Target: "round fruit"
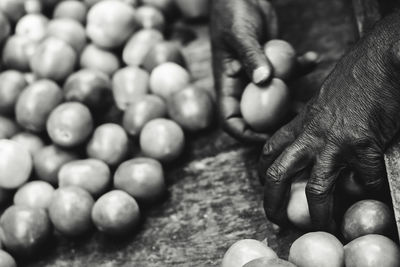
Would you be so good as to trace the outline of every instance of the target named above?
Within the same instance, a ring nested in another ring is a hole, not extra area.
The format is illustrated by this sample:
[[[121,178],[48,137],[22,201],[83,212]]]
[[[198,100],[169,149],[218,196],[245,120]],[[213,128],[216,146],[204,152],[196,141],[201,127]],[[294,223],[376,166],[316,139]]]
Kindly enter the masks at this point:
[[[200,18],[205,17],[208,15],[209,7],[209,0],[174,0],[181,11],[184,17],[191,19],[196,19]]]
[[[53,110],[50,115],[47,122],[47,131],[51,139],[55,144],[66,147],[71,147],[76,146],[83,143],[87,139],[91,133],[93,128],[93,120],[90,112],[88,108],[82,104],[77,102],[68,102],[60,105]]]
[[[100,71],[92,69],[82,69],[70,75],[64,84],[63,89],[66,101],[77,101],[82,103],[94,111],[100,111],[105,109],[109,107],[112,101],[111,81],[108,76]]]
[[[142,0],[143,5],[147,5],[156,7],[158,9],[163,12],[163,14],[169,18],[171,18],[176,12],[176,6],[174,0]]]
[[[86,33],[84,27],[78,22],[72,19],[66,18],[61,18],[59,19],[55,19],[51,20],[48,26],[47,31],[47,35],[58,38],[64,41],[68,44],[73,48],[74,48],[77,53],[80,53],[86,44]]]
[[[31,173],[32,167],[32,159],[29,151],[18,143],[14,141],[5,139],[0,139],[0,187],[7,189],[15,189],[22,185],[28,180]]]
[[[131,103],[126,110],[123,117],[123,125],[125,129],[130,135],[134,136],[138,136],[146,123],[154,119],[159,118],[166,117],[167,113],[167,107],[164,101],[159,97],[155,95],[144,95]]]
[[[9,19],[11,22],[16,23],[25,13],[24,0],[0,0],[0,11],[6,15]]]
[[[163,35],[157,30],[153,29],[142,29],[133,35],[127,42],[123,50],[122,58],[124,62],[128,65],[135,66],[140,66],[143,62],[144,58],[154,45],[164,39]]]
[[[43,148],[36,153],[33,158],[33,161],[35,172],[39,179],[46,181],[53,185],[58,185],[58,173],[61,167],[68,162],[77,159],[77,156],[71,152],[62,149],[54,145],[50,145]]]
[[[89,230],[92,225],[91,216],[91,212],[94,202],[92,196],[85,190],[81,188],[73,186],[59,188],[55,191],[49,208],[49,216],[56,230],[65,235],[70,236],[77,236],[83,234]]]
[[[118,190],[114,190],[105,194],[98,199],[95,204],[92,211],[92,219],[98,230],[111,235],[121,235],[132,232],[138,224],[140,220],[140,212],[139,207],[135,199],[123,191]]]
[[[179,157],[183,150],[185,141],[184,133],[180,126],[173,121],[166,119],[158,118],[160,119],[155,119],[147,123],[142,130],[140,137],[140,145],[142,150],[145,155],[163,162],[170,162]]]
[[[4,44],[3,43],[10,35],[11,31],[11,27],[10,23],[8,19],[4,14],[0,12],[0,44]]]
[[[185,67],[186,63],[181,51],[181,47],[175,42],[169,41],[160,41],[151,48],[146,55],[143,60],[143,67],[151,73],[157,66],[167,62],[172,62],[178,64],[183,67]]]
[[[287,215],[289,220],[297,227],[304,230],[310,230],[312,227],[311,219],[309,211],[307,199],[305,191],[306,186],[307,182],[299,182],[292,185],[292,190],[291,188],[290,196],[287,207]]]
[[[49,21],[47,17],[41,14],[27,14],[20,19],[16,25],[15,29],[15,33],[18,35],[26,36],[27,37],[31,40],[36,42],[40,41],[45,37],[48,23]]]
[[[385,203],[375,200],[362,200],[354,204],[348,209],[344,215],[342,225],[342,233],[346,241],[350,241],[361,236],[369,234],[375,234],[388,235],[392,234],[395,228],[395,219],[393,213],[389,207]]]
[[[123,161],[129,151],[129,140],[127,135],[125,131],[122,127],[117,124],[112,123],[109,123],[98,126],[95,130],[92,137],[87,146],[87,153],[89,157],[95,158],[101,160],[110,165],[116,165]]]
[[[47,209],[49,206],[54,192],[54,188],[48,183],[43,181],[31,181],[18,189],[14,196],[14,204],[20,206],[25,206],[33,208],[38,208]]]
[[[52,110],[63,101],[63,95],[62,91],[56,83],[50,80],[44,79],[35,82],[28,86],[20,95],[16,104],[15,111],[17,122],[25,129],[36,132],[41,132],[45,130],[47,120]]]
[[[166,187],[165,186],[163,170],[161,164],[156,160],[148,158],[136,158],[124,162],[119,166],[114,175],[114,187],[128,193],[140,202],[152,203],[160,199],[165,192]]]
[[[296,61],[296,52],[292,46],[288,42],[281,40],[270,40],[265,44],[264,48],[264,52],[267,57],[272,65],[275,77],[282,79],[286,79],[292,74]]]
[[[36,50],[38,45],[27,37],[25,36],[14,35],[8,38],[4,46],[2,54],[2,60],[6,68],[19,70],[22,71],[28,71],[30,67],[30,60]]]
[[[10,139],[14,141],[15,141],[23,146],[29,151],[32,156],[37,152],[41,150],[44,146],[45,145],[42,139],[38,136],[34,134],[27,132],[22,132],[15,135]]]
[[[343,267],[344,263],[344,253],[343,246],[338,239],[334,236],[328,233],[324,232],[312,232],[304,235],[297,239],[292,245],[289,252],[289,261],[293,263],[299,267],[319,267],[323,266],[328,267]]]
[[[242,115],[246,122],[255,130],[261,132],[273,129],[279,125],[288,113],[290,102],[290,93],[288,88],[282,80],[275,78],[273,78],[269,84],[263,87],[260,87],[252,83],[251,83],[245,88],[240,105]]]
[[[113,53],[109,51],[99,48],[92,44],[88,44],[83,50],[81,54],[80,61],[80,65],[82,68],[86,68],[98,70],[105,73],[105,74],[110,75],[114,74],[120,67],[120,62],[117,56]]]
[[[164,98],[164,99],[168,99],[172,95],[177,92],[187,87],[190,81],[190,76],[188,72],[184,68],[177,64],[172,62],[168,62],[160,65],[155,68],[152,72],[150,78],[150,86],[151,92]]]
[[[265,244],[259,241],[252,239],[244,239],[236,242],[227,250],[223,258],[222,262],[221,267],[242,267],[247,263],[255,259],[263,257],[270,259],[278,258],[275,252],[269,247]]]
[[[108,166],[102,161],[95,159],[87,159],[83,160],[76,160],[65,164],[60,170],[58,174],[59,187],[73,186],[77,186],[86,190],[90,193],[95,197],[100,195],[106,191],[110,183],[110,170]]]
[[[118,70],[114,75],[112,79],[114,100],[115,100],[116,104],[121,110],[125,110],[130,104],[138,98],[147,94],[149,89],[149,74],[145,71],[137,67],[125,67],[125,68]]]
[[[136,13],[138,21],[141,27],[147,29],[156,29],[162,32],[164,30],[165,26],[165,20],[163,14],[156,8],[152,6],[142,6],[137,9]]]
[[[13,257],[9,254],[3,250],[0,250],[0,267],[17,267],[17,265]]]
[[[11,206],[3,213],[0,219],[0,225],[2,229],[2,242],[7,250],[14,255],[21,256],[27,256],[25,257],[33,256],[39,251],[50,237],[52,232],[52,227],[46,212],[44,209],[32,208],[24,206]]]
[[[18,125],[12,120],[6,117],[0,116],[0,139],[8,139],[15,135],[20,129]]]
[[[358,238],[354,240],[349,243],[344,247],[345,255],[345,266],[348,267],[398,267],[400,266],[400,250],[399,246],[390,239],[384,236],[374,234],[370,234]]]
[[[14,113],[14,108],[18,98],[20,94],[27,85],[24,75],[20,72],[13,70],[8,70],[0,73],[0,114],[10,115]]]
[[[59,82],[63,81],[68,75],[72,73],[76,64],[77,60],[77,54],[73,48],[69,44],[62,40],[58,38],[53,37],[49,37],[44,40],[41,43],[37,48],[30,61],[30,66],[33,72],[37,77],[42,78],[47,78]]]
[[[135,10],[129,5],[121,1],[113,0],[104,0],[94,5],[89,11],[87,17],[87,24],[86,29],[88,37],[92,40],[93,43],[101,47],[108,48],[113,48],[121,46],[137,28],[137,24],[135,16]]]
[[[287,261],[280,259],[276,258],[272,259],[268,257],[261,257],[263,258],[258,258],[251,261],[242,266],[245,267],[289,267],[296,267],[295,265]]]
[[[68,1],[63,1],[59,3],[58,3],[53,12],[53,18],[67,18],[75,20],[81,23],[82,24],[86,22],[87,7],[85,4],[80,1],[76,0],[66,0]]]
[[[43,6],[41,0],[25,0],[25,10],[27,14],[39,14],[43,12]]]
[[[213,102],[209,94],[204,90],[199,89],[194,87],[189,87],[185,89],[177,92],[171,96],[168,102],[168,113],[171,118],[175,121],[184,129],[190,131],[198,131],[203,130],[207,128],[211,125],[213,119],[214,111]]]

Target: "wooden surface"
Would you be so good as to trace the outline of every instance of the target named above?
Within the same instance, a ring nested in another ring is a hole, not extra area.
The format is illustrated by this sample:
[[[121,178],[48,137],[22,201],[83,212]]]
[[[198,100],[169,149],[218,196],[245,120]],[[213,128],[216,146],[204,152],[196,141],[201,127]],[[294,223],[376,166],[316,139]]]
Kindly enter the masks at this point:
[[[107,267],[116,266],[161,267],[220,266],[222,257],[227,248],[236,241],[244,238],[267,239],[271,247],[282,257],[286,258],[291,242],[302,233],[294,229],[278,231],[266,220],[262,207],[262,191],[255,171],[259,152],[257,148],[246,147],[239,144],[220,130],[215,129],[197,136],[186,136],[188,141],[185,154],[178,163],[166,168],[166,172],[169,192],[165,200],[152,207],[142,208],[144,221],[137,232],[124,240],[111,240],[94,231],[84,238],[77,240],[70,240],[57,236],[52,246],[35,260],[21,264],[21,266],[40,267],[73,267],[88,266]],[[292,43],[298,51],[315,50],[323,55],[322,62],[312,74],[290,84],[293,94],[298,100],[306,100],[317,89],[334,65],[354,39],[350,5],[347,0],[280,0],[276,2],[281,24],[281,36]],[[210,51],[207,29],[206,25],[191,25],[199,37],[185,48],[185,54],[189,62],[189,66],[198,86],[206,90],[213,91],[213,84],[211,76]]]

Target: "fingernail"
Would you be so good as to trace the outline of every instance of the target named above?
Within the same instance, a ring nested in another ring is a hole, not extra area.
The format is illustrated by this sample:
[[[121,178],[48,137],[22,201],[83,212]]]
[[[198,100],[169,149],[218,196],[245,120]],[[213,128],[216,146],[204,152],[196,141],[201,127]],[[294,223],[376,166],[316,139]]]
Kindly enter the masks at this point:
[[[267,81],[270,75],[270,69],[264,66],[262,67],[260,67],[254,70],[252,77],[252,79],[255,84],[259,84]]]

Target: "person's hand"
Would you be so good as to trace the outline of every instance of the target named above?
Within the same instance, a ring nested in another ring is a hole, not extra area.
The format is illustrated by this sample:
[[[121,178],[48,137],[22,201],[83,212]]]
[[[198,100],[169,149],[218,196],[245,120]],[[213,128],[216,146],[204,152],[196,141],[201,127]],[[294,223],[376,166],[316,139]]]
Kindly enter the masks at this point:
[[[400,124],[400,14],[396,13],[387,17],[376,25],[372,31],[358,42],[345,57],[341,59],[323,84],[319,93],[295,119],[279,130],[266,142],[260,159],[259,174],[265,185],[264,207],[267,217],[272,221],[279,224],[287,224],[286,208],[292,179],[310,172],[306,192],[312,222],[316,230],[333,230],[333,191],[337,180],[344,169],[353,171],[361,183],[370,194],[377,196],[387,187],[386,172],[384,161],[384,152],[399,132]]]

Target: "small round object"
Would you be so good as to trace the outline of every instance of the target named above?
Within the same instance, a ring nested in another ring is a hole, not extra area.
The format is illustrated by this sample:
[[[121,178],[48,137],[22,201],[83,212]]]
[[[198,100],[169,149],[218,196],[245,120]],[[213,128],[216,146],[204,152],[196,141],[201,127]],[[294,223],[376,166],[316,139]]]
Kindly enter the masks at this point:
[[[140,202],[151,203],[160,199],[165,192],[166,186],[165,186],[163,169],[161,164],[156,160],[148,158],[136,158],[124,162],[118,167],[114,175],[114,187],[128,193]]]
[[[0,11],[6,15],[9,19],[11,22],[16,23],[19,19],[25,15],[25,11],[24,0],[1,0],[0,3]]]
[[[95,197],[100,195],[106,191],[109,186],[110,182],[110,169],[103,161],[95,159],[86,159],[84,160],[77,160],[69,162],[63,165],[60,170],[58,174],[59,187],[73,186],[77,186],[82,188],[86,190]]]
[[[53,18],[67,18],[75,20],[82,24],[85,23],[86,19],[86,15],[88,10],[87,6],[82,2],[77,0],[66,0],[68,1],[63,1],[57,4],[53,12]]]
[[[41,0],[25,0],[25,10],[27,14],[39,14],[43,12],[43,8]]]
[[[162,13],[156,8],[152,6],[140,6],[136,11],[137,18],[139,23],[142,28],[149,29],[156,29],[160,31],[162,33],[165,27],[165,19]]]
[[[287,42],[283,40],[279,40],[271,40],[266,43],[264,47],[264,52],[271,64],[273,68],[274,77],[282,79],[286,79],[289,78],[293,71],[296,61],[296,52],[294,48]]]
[[[258,258],[251,261],[242,266],[245,267],[296,267],[295,265],[287,261],[277,258],[271,259],[268,257],[261,257],[263,258]]]
[[[95,204],[92,211],[92,218],[94,223],[98,230],[110,235],[122,235],[133,232],[140,221],[140,211],[136,200],[126,193],[120,190],[114,190],[105,194],[98,199]]]
[[[73,48],[74,48],[77,53],[80,53],[86,44],[86,34],[85,29],[82,24],[72,19],[66,18],[57,18],[59,19],[54,19],[49,22],[47,29],[47,36],[50,36],[58,38],[64,41],[68,44]]]
[[[42,139],[38,136],[34,134],[27,132],[20,132],[15,135],[10,139],[14,141],[15,141],[23,146],[30,152],[32,156],[37,152],[41,150],[45,145]]]
[[[289,221],[299,228],[305,230],[312,230],[312,224],[305,190],[307,182],[297,182],[292,185],[292,187],[287,207],[287,214]]]
[[[21,72],[13,70],[8,70],[0,73],[0,114],[9,115],[13,114],[15,105],[20,94],[27,85],[27,83],[24,76]]]
[[[18,143],[14,141],[5,139],[0,139],[0,186],[6,189],[15,189],[22,185],[29,179],[32,169],[32,159],[29,151]]]
[[[118,57],[113,53],[107,50],[98,47],[92,44],[88,44],[83,50],[80,56],[80,67],[85,68],[92,69],[100,71],[110,76],[114,74],[120,67],[120,61]]]
[[[76,146],[81,144],[88,138],[91,133],[93,129],[93,120],[90,112],[88,108],[82,104],[77,102],[68,102],[60,105],[55,108],[51,113],[48,119],[47,124],[47,131],[51,139],[55,144],[66,147],[71,147]]]
[[[36,255],[49,239],[52,233],[52,227],[47,214],[44,209],[33,208],[24,206],[11,206],[3,213],[0,219],[0,224],[2,231],[2,241],[7,251],[17,256],[28,257]]]
[[[46,209],[49,207],[54,191],[53,186],[48,183],[44,181],[32,181],[27,183],[17,190],[14,196],[14,204],[20,206],[25,206],[33,208],[37,208]]]
[[[270,259],[278,258],[277,254],[266,244],[254,239],[244,239],[236,242],[232,245],[230,247],[226,252],[223,257],[221,267],[242,267],[247,263],[255,259],[263,257]]]
[[[45,16],[41,14],[27,14],[20,19],[16,25],[15,29],[15,33],[18,35],[26,36],[27,37],[31,40],[35,42],[39,42],[40,41],[45,37],[47,28],[49,21],[49,19]]]
[[[163,162],[168,162],[172,161],[178,157],[183,151],[185,142],[185,138],[184,133],[180,126],[173,121],[167,119],[159,118],[160,119],[155,119],[147,123],[142,130],[140,137],[140,146],[144,154],[149,157],[159,160]]]
[[[0,139],[8,139],[10,138],[20,131],[20,127],[19,126],[15,121],[8,118],[9,117],[0,116]]]
[[[181,50],[181,46],[175,42],[171,41],[160,41],[152,46],[146,55],[143,60],[143,68],[147,70],[150,74],[157,66],[167,62],[172,62],[177,64],[183,67],[186,67],[186,62]]]
[[[175,2],[185,18],[192,19],[196,19],[203,18],[207,16],[209,11],[209,0],[175,0]]]
[[[334,236],[328,233],[324,232],[312,232],[305,234],[296,240],[295,240],[290,249],[289,254],[289,261],[299,267],[319,267],[323,266],[328,267],[344,267],[344,253],[343,246],[339,240]]]
[[[38,44],[27,37],[18,35],[14,35],[9,37],[6,42],[3,48],[2,57],[2,61],[5,67],[9,69],[13,69],[21,71],[30,71],[30,61],[32,57],[36,51]]]
[[[46,128],[46,123],[49,116],[53,109],[61,103],[63,99],[63,92],[57,84],[51,80],[43,79],[35,82],[30,85],[20,94],[15,107],[15,113],[17,122],[25,129],[35,132],[43,132]]]
[[[14,259],[10,254],[3,250],[0,250],[0,267],[17,267],[17,265]]]
[[[56,230],[65,235],[70,236],[77,236],[83,234],[89,230],[92,225],[91,216],[91,212],[94,202],[92,196],[85,190],[79,187],[73,186],[61,187],[55,191],[49,208],[49,216]]]
[[[150,89],[152,93],[158,95],[163,98],[167,100],[175,93],[186,88],[189,84],[190,80],[190,76],[187,70],[175,63],[171,62],[166,62],[156,67],[152,72],[150,78]]]

